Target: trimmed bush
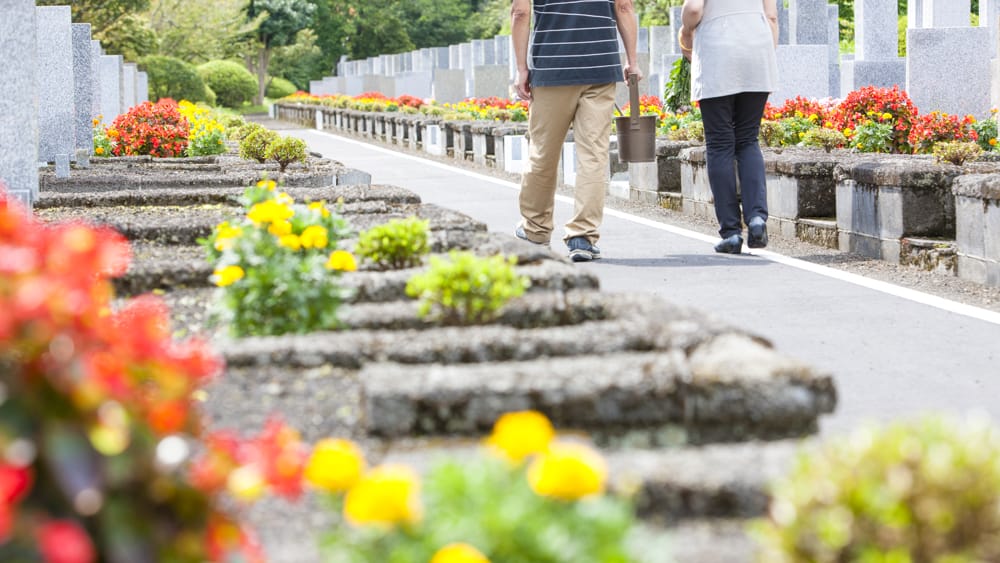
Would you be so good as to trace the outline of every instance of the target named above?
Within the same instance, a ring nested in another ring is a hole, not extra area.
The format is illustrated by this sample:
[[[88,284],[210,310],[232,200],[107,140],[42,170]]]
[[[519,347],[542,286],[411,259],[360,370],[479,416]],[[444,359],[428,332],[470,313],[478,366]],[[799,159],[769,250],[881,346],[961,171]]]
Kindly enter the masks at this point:
[[[914,422],[894,424],[881,429],[865,428],[800,455],[790,475],[775,486],[768,519],[756,522],[754,532],[761,549],[757,560],[769,563],[841,562],[977,562],[1000,561],[1000,443],[1000,432],[984,419],[953,420],[933,417]]]
[[[294,94],[298,89],[293,83],[285,79],[277,77],[271,77],[266,89],[266,97],[273,99],[280,99]]]
[[[225,107],[237,108],[252,100],[257,92],[257,79],[242,65],[234,62],[217,60],[208,62],[198,67],[198,72],[205,83],[216,95],[217,103]]]
[[[273,131],[263,128],[255,130],[242,139],[240,143],[240,157],[249,160],[256,160],[260,163],[266,162],[267,158],[267,149],[273,143],[280,140],[280,135]]]
[[[359,238],[355,251],[360,256],[384,269],[400,269],[419,266],[422,262],[424,256],[430,252],[429,237],[429,222],[415,217],[404,219],[392,219],[387,224],[378,225],[359,234]]]
[[[138,63],[141,69],[147,72],[149,80],[149,99],[154,102],[162,98],[171,98],[175,100],[188,100],[194,102],[205,102],[211,105],[215,103],[214,97],[206,87],[205,83],[194,66],[177,58],[166,56],[152,55],[141,58]]]
[[[970,141],[963,142],[959,141],[953,142],[940,142],[934,145],[932,152],[937,162],[947,162],[954,165],[960,166],[969,161],[974,160],[980,156],[983,152],[981,148],[976,142]]]
[[[272,141],[265,149],[265,157],[269,160],[273,160],[279,164],[280,170],[283,173],[289,165],[295,162],[305,162],[307,158],[307,146],[304,140],[292,137],[285,137]]]
[[[180,114],[176,101],[164,97],[155,104],[147,101],[130,109],[127,113],[117,117],[112,125],[107,131],[107,137],[112,140],[112,151],[115,156],[125,156],[148,155],[159,158],[182,157],[188,147],[190,130],[189,122]]]

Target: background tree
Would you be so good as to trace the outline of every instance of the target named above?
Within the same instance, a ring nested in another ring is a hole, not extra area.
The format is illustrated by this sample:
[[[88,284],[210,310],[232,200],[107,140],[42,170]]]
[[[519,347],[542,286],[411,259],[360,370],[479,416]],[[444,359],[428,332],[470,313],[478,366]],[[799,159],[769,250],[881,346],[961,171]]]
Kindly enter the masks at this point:
[[[405,22],[408,36],[416,48],[445,46],[466,41],[470,36],[462,23],[468,20],[471,12],[469,3],[465,0],[409,0],[405,2],[400,2],[403,21]]]
[[[246,57],[247,66],[258,77],[258,95],[255,100],[256,105],[262,104],[265,96],[270,59],[274,48],[293,44],[299,31],[310,25],[316,6],[307,0],[250,0],[245,10],[247,21],[254,22],[261,18],[253,35],[257,45],[254,53]]]
[[[299,90],[308,91],[310,81],[329,75],[334,67],[328,61],[328,57],[319,46],[315,31],[311,29],[304,29],[298,33],[296,42],[291,45],[274,49],[270,65],[272,77],[283,78],[292,82]]]
[[[70,3],[74,22],[91,24],[93,37],[101,42],[107,53],[120,54],[133,61],[144,55],[156,53],[158,49],[157,37],[142,14],[149,6],[150,0],[80,0],[69,2],[62,0],[37,0],[35,5],[65,5]]]
[[[236,58],[242,58],[239,39],[256,29],[255,22],[247,22],[243,10],[247,0],[151,0],[146,16],[160,40],[160,53],[181,59],[196,65],[212,60]]]
[[[412,50],[416,48],[409,36],[403,17],[399,2],[392,0],[360,0],[352,5],[349,14],[352,29],[352,33],[348,40],[349,51],[352,59],[362,59],[382,54],[393,54]]]
[[[342,56],[349,53],[347,41],[353,29],[350,20],[351,9],[348,0],[309,0],[315,7],[313,21],[309,29],[313,32],[311,36],[300,33],[295,44],[285,49],[297,49],[310,51],[314,47],[320,50],[320,60],[309,63],[310,74],[297,78],[293,78],[285,73],[285,78],[290,80],[301,88],[307,88],[309,80],[318,79],[331,73]],[[310,39],[313,41],[311,46],[307,44]]]

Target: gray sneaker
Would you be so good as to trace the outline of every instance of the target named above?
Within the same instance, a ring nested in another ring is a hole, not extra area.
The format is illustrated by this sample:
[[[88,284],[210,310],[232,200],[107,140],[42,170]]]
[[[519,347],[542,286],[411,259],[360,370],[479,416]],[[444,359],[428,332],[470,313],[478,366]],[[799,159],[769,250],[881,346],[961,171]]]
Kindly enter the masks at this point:
[[[550,248],[550,244],[547,242],[537,242],[530,240],[524,230],[522,225],[516,225],[514,233],[516,237],[530,243],[534,245],[541,246],[546,248]]]
[[[577,262],[585,262],[600,259],[601,255],[600,249],[595,245],[591,244],[587,238],[582,236],[569,238],[566,243],[569,250],[569,256],[572,261]]]

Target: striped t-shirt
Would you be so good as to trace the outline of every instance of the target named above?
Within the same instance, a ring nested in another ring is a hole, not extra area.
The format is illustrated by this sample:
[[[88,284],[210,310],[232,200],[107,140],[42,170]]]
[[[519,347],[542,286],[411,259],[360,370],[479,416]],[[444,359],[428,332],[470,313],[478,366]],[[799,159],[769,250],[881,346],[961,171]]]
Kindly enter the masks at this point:
[[[534,24],[529,65],[532,86],[553,86],[577,84],[601,84],[622,81],[622,72],[614,0],[534,0]]]

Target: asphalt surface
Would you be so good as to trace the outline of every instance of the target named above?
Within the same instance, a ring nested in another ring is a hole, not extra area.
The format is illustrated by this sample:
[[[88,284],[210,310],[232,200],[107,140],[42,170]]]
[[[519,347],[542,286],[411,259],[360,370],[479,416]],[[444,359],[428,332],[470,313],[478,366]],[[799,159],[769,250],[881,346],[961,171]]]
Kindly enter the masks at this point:
[[[600,277],[603,291],[648,293],[711,313],[773,341],[776,348],[835,376],[841,398],[836,413],[822,421],[822,433],[839,433],[865,422],[910,417],[929,412],[963,413],[984,410],[1000,423],[1000,313],[956,303],[903,288],[765,252],[737,256],[719,255],[711,250],[716,238],[650,219],[608,209],[599,243],[604,259],[577,266],[592,270]],[[311,150],[372,174],[373,183],[398,185],[418,193],[424,201],[461,211],[487,224],[490,231],[511,232],[518,218],[516,185],[509,181],[326,132],[299,130],[288,132],[308,141]],[[561,195],[557,200],[553,249],[564,253],[561,225],[570,217],[573,204]]]

